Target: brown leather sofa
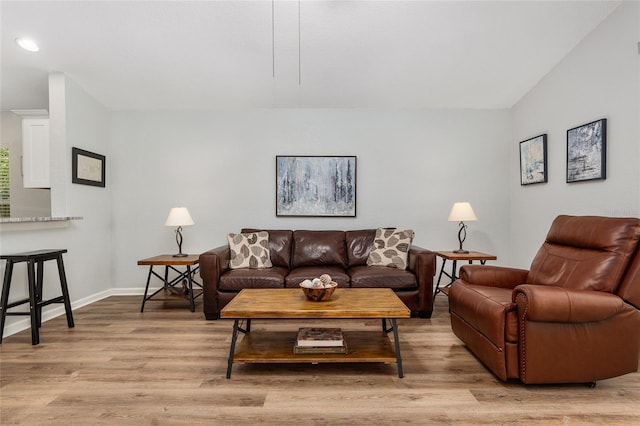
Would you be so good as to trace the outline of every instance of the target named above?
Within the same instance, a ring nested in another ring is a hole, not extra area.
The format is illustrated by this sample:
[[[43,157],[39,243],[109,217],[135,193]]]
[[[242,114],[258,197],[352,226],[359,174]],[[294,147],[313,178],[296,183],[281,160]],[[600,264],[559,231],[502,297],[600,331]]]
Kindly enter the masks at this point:
[[[559,216],[554,221],[529,270],[477,265],[465,265],[461,268],[460,277],[450,288],[449,299],[452,329],[472,353],[501,380],[518,379],[524,383],[589,383],[637,371],[640,349],[640,219],[622,218]]]
[[[415,246],[410,247],[407,270],[381,266],[367,266],[367,259],[376,233],[375,229],[342,231],[282,230],[266,230],[269,234],[269,250],[273,267],[261,269],[229,269],[230,250],[227,244],[200,254],[200,272],[203,283],[203,308],[206,319],[217,319],[221,309],[243,288],[298,288],[300,282],[328,273],[340,287],[390,287],[416,316],[430,318],[433,308],[433,279],[435,272],[435,253]],[[240,232],[256,232],[258,229],[244,229]]]

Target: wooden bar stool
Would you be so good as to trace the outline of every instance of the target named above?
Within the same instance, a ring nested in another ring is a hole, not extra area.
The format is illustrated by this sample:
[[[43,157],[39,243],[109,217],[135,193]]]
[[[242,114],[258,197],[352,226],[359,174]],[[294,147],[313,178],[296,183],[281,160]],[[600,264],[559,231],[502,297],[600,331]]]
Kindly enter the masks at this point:
[[[4,277],[0,305],[1,314],[0,319],[0,345],[2,341],[6,315],[29,315],[31,319],[32,346],[39,344],[39,328],[41,324],[41,317],[42,307],[54,303],[64,303],[67,322],[69,328],[73,328],[74,324],[63,262],[62,254],[67,252],[66,248],[61,250],[41,250],[9,255],[0,255],[0,259],[7,260]],[[8,302],[14,263],[27,262],[29,297],[12,303]],[[43,288],[43,262],[56,259],[61,285],[62,295],[48,300],[42,300]],[[29,304],[29,312],[7,312],[7,310],[25,303]]]

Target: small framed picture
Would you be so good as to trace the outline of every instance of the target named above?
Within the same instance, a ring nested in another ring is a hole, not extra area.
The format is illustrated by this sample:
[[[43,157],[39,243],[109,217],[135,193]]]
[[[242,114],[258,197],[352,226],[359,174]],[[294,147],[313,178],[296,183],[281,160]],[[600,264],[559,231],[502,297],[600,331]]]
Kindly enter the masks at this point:
[[[105,187],[105,156],[73,147],[72,150],[72,183],[88,185],[101,187]]]
[[[566,180],[568,183],[591,180],[602,179],[606,179],[606,144],[607,122],[605,118],[567,130],[567,169]]]
[[[533,138],[520,142],[520,165],[521,185],[526,185],[547,182],[547,134],[543,134]]]

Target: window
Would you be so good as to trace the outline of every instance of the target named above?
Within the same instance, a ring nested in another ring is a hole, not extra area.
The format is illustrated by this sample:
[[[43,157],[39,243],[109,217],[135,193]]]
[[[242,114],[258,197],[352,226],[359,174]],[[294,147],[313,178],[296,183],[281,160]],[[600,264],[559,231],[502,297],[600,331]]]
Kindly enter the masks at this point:
[[[0,217],[5,218],[10,217],[10,190],[9,167],[9,148],[4,147],[0,149]]]

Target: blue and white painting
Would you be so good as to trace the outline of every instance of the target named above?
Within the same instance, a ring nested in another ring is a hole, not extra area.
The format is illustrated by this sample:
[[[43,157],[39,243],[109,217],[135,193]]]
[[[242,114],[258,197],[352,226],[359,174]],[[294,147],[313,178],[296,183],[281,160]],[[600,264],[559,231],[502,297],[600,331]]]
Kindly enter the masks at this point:
[[[567,182],[575,182],[580,181],[606,178],[606,118],[568,130],[567,133]]]
[[[525,185],[539,183],[547,182],[547,167],[546,144],[547,135],[544,134],[520,143],[520,159],[521,181],[521,185]]]
[[[276,156],[276,216],[317,216],[356,217],[356,156]]]

